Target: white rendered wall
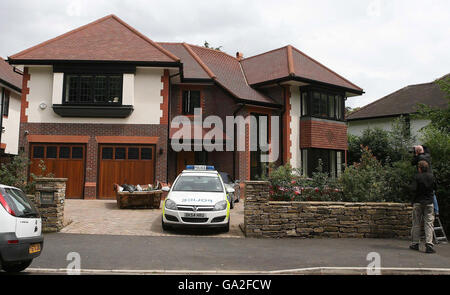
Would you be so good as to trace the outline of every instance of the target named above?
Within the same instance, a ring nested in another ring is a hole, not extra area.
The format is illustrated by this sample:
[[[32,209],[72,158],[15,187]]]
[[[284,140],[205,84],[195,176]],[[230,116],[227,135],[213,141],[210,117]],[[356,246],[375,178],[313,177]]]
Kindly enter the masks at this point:
[[[5,154],[10,154],[17,155],[18,153],[19,134],[20,122],[21,101],[21,97],[18,93],[11,91],[10,94],[9,107],[8,118],[4,117],[2,123],[5,131],[2,133],[1,142],[2,143],[6,144]]]
[[[27,100],[29,104],[26,111],[29,123],[84,123],[125,124],[159,124],[162,113],[160,106],[163,100],[161,93],[163,86],[161,79],[163,73],[163,69],[157,68],[137,68],[136,74],[125,74],[123,86],[123,105],[134,105],[134,110],[130,116],[126,118],[76,118],[62,117],[56,114],[51,107],[53,103],[58,104],[62,104],[62,94],[63,84],[62,73],[53,73],[52,67],[29,67],[30,80],[28,84],[30,92],[27,96]],[[42,110],[39,106],[43,102],[48,106]]]
[[[392,131],[392,124],[397,117],[386,117],[388,118],[370,119],[366,120],[350,121],[348,123],[348,134],[356,135],[361,136],[364,130],[368,128],[380,128],[387,131]],[[430,120],[426,120],[410,119],[410,130],[412,135],[416,137],[416,142],[413,144],[419,144],[423,142],[420,139],[421,134],[419,133],[420,129],[424,127],[430,123]]]

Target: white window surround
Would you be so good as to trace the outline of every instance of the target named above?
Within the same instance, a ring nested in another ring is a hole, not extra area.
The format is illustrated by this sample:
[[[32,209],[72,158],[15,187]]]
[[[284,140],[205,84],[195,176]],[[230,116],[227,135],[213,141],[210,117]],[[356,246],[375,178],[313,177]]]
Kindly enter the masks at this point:
[[[134,105],[134,82],[135,74],[123,74],[122,102],[122,105]],[[62,104],[63,100],[64,77],[64,73],[58,73],[54,72],[53,75],[53,83],[52,100],[52,104]]]

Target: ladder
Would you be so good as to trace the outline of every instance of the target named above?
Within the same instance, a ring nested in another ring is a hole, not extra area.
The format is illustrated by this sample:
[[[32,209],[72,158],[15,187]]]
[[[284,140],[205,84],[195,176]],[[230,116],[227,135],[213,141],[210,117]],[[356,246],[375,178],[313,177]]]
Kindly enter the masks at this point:
[[[438,216],[435,216],[434,225],[434,230],[433,235],[435,244],[437,244],[441,243],[446,244],[448,241],[442,224]]]

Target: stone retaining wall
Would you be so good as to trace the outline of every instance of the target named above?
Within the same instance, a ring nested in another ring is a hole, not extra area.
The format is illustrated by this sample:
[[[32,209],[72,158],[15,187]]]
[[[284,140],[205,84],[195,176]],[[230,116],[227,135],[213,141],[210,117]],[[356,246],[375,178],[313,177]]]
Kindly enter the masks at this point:
[[[287,201],[269,201],[269,183],[261,181],[246,181],[245,186],[244,230],[247,237],[270,237],[274,238],[293,237],[314,238],[318,237],[341,238],[398,238],[405,239],[410,237],[412,208],[409,204],[399,203],[360,203],[338,202],[309,202]]]
[[[42,232],[56,232],[61,230],[64,225],[64,208],[66,184],[67,178],[36,178],[36,192],[34,196],[30,195],[28,196],[34,203],[40,212],[42,220]],[[53,194],[53,198],[49,197]]]

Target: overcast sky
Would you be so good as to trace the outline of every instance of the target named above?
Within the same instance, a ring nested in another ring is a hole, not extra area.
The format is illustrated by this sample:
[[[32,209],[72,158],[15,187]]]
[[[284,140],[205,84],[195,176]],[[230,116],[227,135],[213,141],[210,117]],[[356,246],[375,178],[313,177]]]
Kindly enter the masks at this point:
[[[291,1],[285,0],[271,1],[225,0],[185,1],[94,0],[54,0],[25,1],[19,0],[1,0],[0,19],[0,56],[6,57],[104,16],[113,13],[154,41],[181,41],[201,45],[206,40],[213,46],[222,46],[222,50],[232,55],[237,51],[243,52],[246,57],[290,44],[304,52],[364,89],[365,95],[348,99],[347,104],[353,107],[362,106],[407,85],[432,81],[450,72],[450,1],[380,0],[335,0]]]

